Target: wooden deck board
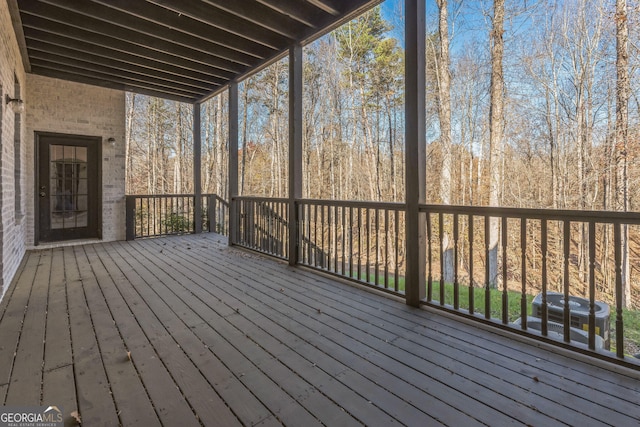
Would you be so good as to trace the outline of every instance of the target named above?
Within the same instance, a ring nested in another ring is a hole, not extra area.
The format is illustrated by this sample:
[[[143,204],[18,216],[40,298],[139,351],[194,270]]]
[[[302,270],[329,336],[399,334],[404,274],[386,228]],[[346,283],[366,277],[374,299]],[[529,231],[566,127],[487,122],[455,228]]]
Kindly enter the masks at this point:
[[[63,248],[65,268],[69,279],[67,284],[68,306],[74,369],[74,377],[79,410],[83,423],[90,424],[109,424],[116,425],[120,422],[101,356],[84,290],[82,270],[86,267],[79,264],[73,247]],[[84,275],[85,280],[90,278],[90,273],[85,270]],[[65,394],[70,392],[63,389],[61,393]]]
[[[78,410],[86,425],[393,425],[631,425],[640,423],[638,372],[556,352],[476,325],[464,323],[430,310],[410,308],[399,302],[274,260],[226,246],[224,238],[211,234],[51,249],[29,252],[0,307],[0,398],[7,404],[61,404],[69,426],[71,411]]]
[[[28,402],[34,405],[40,404],[42,375],[42,365],[44,358],[45,328],[47,314],[48,292],[51,268],[51,253],[47,252],[41,254],[34,280],[22,326],[22,331],[18,345],[14,364],[6,398],[6,405],[17,405],[21,402]]]

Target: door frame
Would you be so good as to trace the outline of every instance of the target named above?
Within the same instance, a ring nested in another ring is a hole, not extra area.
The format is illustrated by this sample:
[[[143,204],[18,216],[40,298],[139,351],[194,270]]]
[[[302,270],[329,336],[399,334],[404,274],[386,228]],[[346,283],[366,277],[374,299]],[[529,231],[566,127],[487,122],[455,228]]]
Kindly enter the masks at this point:
[[[85,135],[59,133],[55,132],[34,131],[34,181],[33,185],[34,195],[34,246],[40,245],[40,201],[39,192],[40,170],[40,145],[42,142],[42,138],[57,138],[74,141],[84,141],[97,150],[97,182],[98,194],[96,194],[96,228],[96,238],[102,239],[102,200],[103,196],[102,175],[102,137]],[[58,240],[62,242],[65,240]]]

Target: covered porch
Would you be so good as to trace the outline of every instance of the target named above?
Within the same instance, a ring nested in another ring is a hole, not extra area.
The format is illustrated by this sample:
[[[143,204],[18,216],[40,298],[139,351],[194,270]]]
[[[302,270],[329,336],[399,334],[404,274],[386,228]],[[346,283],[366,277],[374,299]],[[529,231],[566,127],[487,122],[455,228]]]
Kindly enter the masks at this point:
[[[633,425],[640,421],[638,372],[538,342],[445,315],[432,308],[417,309],[395,300],[313,272],[228,246],[226,238],[212,233],[45,249],[28,252],[0,308],[0,343],[1,395],[6,405],[55,404],[63,407],[67,426],[75,422],[69,414],[77,411],[84,425],[508,425]]]

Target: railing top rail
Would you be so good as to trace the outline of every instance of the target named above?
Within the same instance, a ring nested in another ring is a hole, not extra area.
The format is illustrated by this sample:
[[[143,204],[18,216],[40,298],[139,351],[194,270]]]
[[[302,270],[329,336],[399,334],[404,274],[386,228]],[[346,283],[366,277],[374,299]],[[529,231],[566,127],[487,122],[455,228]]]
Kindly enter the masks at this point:
[[[519,208],[499,207],[475,206],[440,205],[428,204],[423,204],[419,206],[421,212],[433,212],[449,214],[458,214],[480,216],[502,216],[512,218],[569,221],[593,222],[602,223],[611,223],[640,224],[640,212],[593,211],[573,210]]]
[[[152,195],[147,194],[143,195],[126,195],[126,197],[135,198],[164,198],[177,197],[194,197],[194,194],[154,194]]]
[[[227,200],[226,200],[220,196],[216,194],[203,194],[203,196],[214,196],[216,200],[217,200],[223,203],[221,204],[227,205],[229,205],[228,204]]]
[[[311,204],[323,206],[337,206],[359,208],[383,209],[400,211],[405,209],[406,204],[397,202],[383,202],[361,201],[339,200],[317,199],[296,199],[296,202],[306,204]]]
[[[185,194],[128,194],[124,196],[127,198],[168,198],[175,197],[173,198],[182,197],[192,197],[196,196],[192,193],[187,193]],[[204,193],[200,195],[203,197],[214,197],[219,200],[225,203],[229,203],[225,199],[214,193]]]
[[[249,196],[236,196],[231,199],[240,201],[243,200],[249,201],[270,202],[274,202],[285,203],[289,202],[289,198],[275,198],[269,197]]]

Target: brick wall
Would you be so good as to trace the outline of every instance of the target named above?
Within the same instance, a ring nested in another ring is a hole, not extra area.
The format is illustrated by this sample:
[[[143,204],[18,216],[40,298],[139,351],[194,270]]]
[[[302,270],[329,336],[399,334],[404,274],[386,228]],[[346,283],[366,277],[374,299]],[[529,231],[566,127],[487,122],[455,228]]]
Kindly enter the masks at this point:
[[[0,250],[0,295],[4,295],[7,287],[14,275],[23,257],[25,249],[26,221],[22,214],[26,209],[24,197],[20,198],[22,206],[16,207],[15,191],[16,186],[14,141],[17,137],[21,143],[19,172],[20,188],[24,189],[26,184],[26,157],[24,148],[25,124],[24,115],[16,120],[14,112],[5,105],[5,94],[15,98],[16,87],[15,80],[19,82],[21,92],[20,96],[24,97],[25,91],[26,77],[7,4],[4,0],[0,5],[0,140],[1,144],[0,155],[0,239],[1,243]],[[15,123],[20,124],[15,130]]]
[[[28,164],[34,165],[35,132],[48,132],[89,136],[98,136],[102,138],[102,236],[105,241],[125,239],[125,96],[123,92],[29,74],[27,78],[26,101],[27,106],[26,117],[27,127],[26,132],[27,144],[26,155]],[[34,244],[34,206],[35,176],[31,172],[27,177],[25,188],[27,233],[26,240],[28,247]],[[115,145],[108,143],[108,138],[115,138]]]
[[[7,2],[0,0],[0,235],[0,299],[4,294],[24,256],[25,249],[34,244],[35,211],[34,206],[35,179],[34,136],[37,131],[92,136],[99,136],[102,140],[102,236],[104,241],[124,239],[125,235],[125,157],[125,96],[123,92],[26,74],[13,28]],[[19,95],[25,102],[26,112],[17,117],[5,104],[5,94],[15,97],[17,88],[16,79],[19,84]],[[107,138],[115,138],[115,145],[108,143]],[[16,170],[16,156],[19,162]]]

